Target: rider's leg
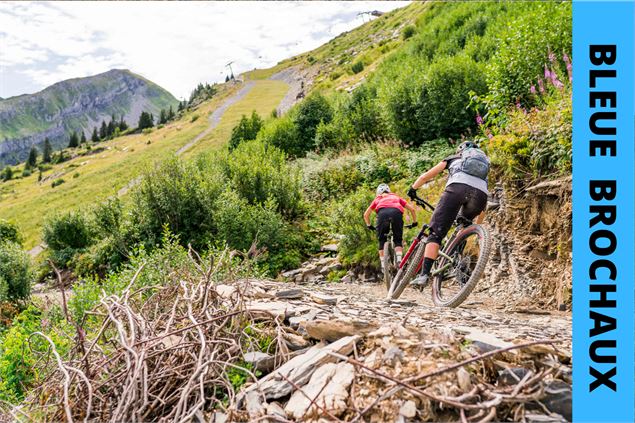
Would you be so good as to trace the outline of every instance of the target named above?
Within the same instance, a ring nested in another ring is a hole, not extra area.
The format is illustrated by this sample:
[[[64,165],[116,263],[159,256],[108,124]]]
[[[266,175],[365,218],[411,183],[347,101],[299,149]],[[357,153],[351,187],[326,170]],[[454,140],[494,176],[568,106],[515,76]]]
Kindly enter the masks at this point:
[[[391,213],[391,225],[393,232],[393,239],[395,247],[396,259],[397,263],[401,263],[403,252],[402,244],[403,246],[403,215],[398,209],[394,209]]]
[[[424,253],[424,259],[421,272],[419,277],[412,281],[412,285],[425,285],[438,254],[441,242],[448,232],[457,216],[460,209],[466,199],[463,191],[466,185],[462,184],[452,184],[447,186],[439,201],[431,218],[430,223],[430,231]]]
[[[384,250],[384,245],[387,241],[387,237],[390,227],[390,221],[387,217],[385,209],[380,209],[377,214],[376,227],[376,234],[378,239],[380,264],[383,271],[384,265],[384,261],[383,259],[384,255],[383,248]]]

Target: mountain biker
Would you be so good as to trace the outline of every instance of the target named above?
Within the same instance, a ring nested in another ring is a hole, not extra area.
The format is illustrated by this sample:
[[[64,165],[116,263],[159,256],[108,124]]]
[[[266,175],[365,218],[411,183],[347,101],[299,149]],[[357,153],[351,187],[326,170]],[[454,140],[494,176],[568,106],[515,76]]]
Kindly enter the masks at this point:
[[[487,178],[490,164],[489,159],[476,143],[467,140],[458,146],[455,154],[447,157],[419,177],[412,185],[408,192],[409,198],[415,198],[417,189],[434,178],[445,169],[449,170],[449,174],[445,189],[434,211],[429,224],[431,232],[428,238],[424,253],[424,261],[420,275],[410,283],[416,287],[422,287],[427,284],[432,267],[438,255],[440,244],[459,214],[470,221],[477,217],[476,223],[481,223],[483,219],[488,197]]]
[[[416,209],[402,198],[391,192],[387,184],[381,183],[376,190],[376,197],[364,213],[363,217],[368,229],[376,231],[379,243],[379,254],[382,270],[384,267],[384,245],[387,240],[387,236],[392,226],[394,244],[398,264],[402,258],[403,218],[404,208],[410,212],[412,222],[411,226],[416,226]],[[377,214],[376,227],[370,224],[370,215],[374,210]]]

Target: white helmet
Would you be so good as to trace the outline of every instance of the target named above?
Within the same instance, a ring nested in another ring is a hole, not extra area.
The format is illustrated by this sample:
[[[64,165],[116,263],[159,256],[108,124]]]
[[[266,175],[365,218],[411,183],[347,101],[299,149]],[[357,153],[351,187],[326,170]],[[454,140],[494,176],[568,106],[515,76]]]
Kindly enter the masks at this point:
[[[387,184],[383,183],[379,185],[376,190],[376,195],[380,195],[384,193],[389,193],[391,192],[389,187]]]

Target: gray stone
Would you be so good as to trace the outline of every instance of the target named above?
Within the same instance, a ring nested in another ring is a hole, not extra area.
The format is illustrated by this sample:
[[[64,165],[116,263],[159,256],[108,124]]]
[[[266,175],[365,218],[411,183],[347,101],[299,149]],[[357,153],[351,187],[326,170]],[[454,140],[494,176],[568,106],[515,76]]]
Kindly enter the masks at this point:
[[[320,251],[325,252],[337,252],[339,248],[339,244],[334,243],[332,244],[322,245]]]
[[[513,368],[505,369],[501,371],[497,379],[497,384],[500,386],[505,386],[514,385],[520,382],[530,370],[520,367]]]
[[[469,392],[472,388],[472,385],[470,373],[462,367],[458,369],[457,374],[457,378],[459,387],[465,392]]]
[[[267,399],[274,399],[281,398],[290,394],[293,390],[293,385],[286,380],[285,378],[291,381],[298,386],[302,386],[306,384],[317,368],[326,363],[330,363],[340,361],[329,352],[333,352],[345,356],[351,353],[355,344],[360,338],[356,335],[339,339],[339,340],[328,345],[318,344],[311,348],[305,353],[293,358],[274,371],[247,388],[239,395],[238,404],[244,404],[246,397],[250,392],[257,391],[261,392]]]
[[[303,297],[305,292],[301,289],[295,288],[292,289],[282,290],[275,293],[275,297],[281,299],[299,299]]]
[[[572,389],[570,385],[560,380],[551,380],[546,383],[545,390],[545,396],[541,401],[547,408],[551,412],[559,414],[569,421],[572,421]]]
[[[337,416],[347,409],[347,400],[349,395],[348,388],[352,382],[355,372],[353,365],[346,363],[328,363],[319,367],[313,374],[309,382],[299,390],[294,392],[286,405],[285,410],[288,415],[296,419],[321,413],[323,409],[327,410],[332,415]],[[320,405],[319,410],[312,402]]]
[[[288,279],[293,278],[302,273],[302,269],[296,269],[288,271],[282,273],[281,276]]]
[[[358,334],[366,334],[375,329],[376,326],[364,321],[323,320],[317,320],[313,321],[309,321],[302,325],[310,337],[316,339],[330,341],[334,341],[347,336]]]
[[[404,352],[399,347],[393,346],[386,350],[383,356],[384,359],[389,365],[394,366],[398,362],[402,362],[404,358]]]
[[[413,400],[409,400],[404,402],[401,406],[399,410],[399,415],[404,417],[407,418],[414,418],[416,415],[417,409],[416,405]]]
[[[255,352],[249,352],[244,354],[244,361],[253,365],[256,370],[259,370],[265,373],[269,373],[273,368],[275,364],[275,358],[269,354],[258,351]]]
[[[311,293],[311,299],[317,303],[320,304],[330,305],[334,305],[337,304],[337,297],[334,297],[323,294],[317,293]]]

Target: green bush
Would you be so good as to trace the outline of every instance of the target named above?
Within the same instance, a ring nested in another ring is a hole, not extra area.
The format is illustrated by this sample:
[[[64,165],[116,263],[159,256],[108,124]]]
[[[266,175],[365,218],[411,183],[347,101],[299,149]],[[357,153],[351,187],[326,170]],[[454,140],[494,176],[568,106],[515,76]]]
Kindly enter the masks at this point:
[[[238,146],[227,159],[225,165],[226,176],[232,188],[243,198],[253,205],[263,205],[272,199],[275,203],[278,211],[289,218],[298,214],[300,205],[300,179],[299,172],[287,163],[285,154],[274,146],[257,140],[243,143]]]
[[[140,184],[132,193],[131,225],[136,239],[150,249],[160,241],[165,225],[186,244],[191,243],[196,249],[201,248],[211,241],[215,232],[214,220],[216,213],[214,207],[214,199],[223,191],[224,179],[218,167],[185,162],[173,157],[163,162],[159,167],[145,173]]]
[[[353,91],[344,103],[342,113],[344,113],[353,130],[354,137],[364,140],[375,140],[384,137],[388,135],[387,125],[381,111],[376,89],[375,87],[364,84]]]
[[[412,37],[416,33],[416,29],[414,26],[410,25],[404,28],[402,32],[403,39],[406,40]]]
[[[360,73],[364,68],[364,64],[362,61],[358,61],[351,66],[351,71],[355,74]]]
[[[477,112],[468,108],[471,99],[470,92],[482,93],[486,92],[486,85],[483,66],[464,56],[458,56],[441,59],[429,66],[424,76],[420,81],[412,80],[409,73],[397,82],[388,99],[388,109],[393,129],[400,139],[414,145],[419,145],[428,140],[445,137],[457,138],[462,134],[476,127],[475,117]]]
[[[61,178],[59,178],[52,181],[51,186],[53,188],[54,188],[66,182],[65,181],[65,180]]]
[[[526,180],[570,174],[572,165],[572,116],[571,93],[570,87],[560,92],[555,93],[552,97],[545,99],[546,103],[543,108],[527,111],[513,107],[508,111],[506,127],[492,137],[485,143],[493,165],[505,175],[514,179]]]
[[[258,133],[263,125],[263,121],[254,109],[250,118],[249,118],[244,115],[236,126],[232,130],[228,145],[230,151],[236,148],[241,142],[249,140],[255,140]]]
[[[360,265],[375,268],[379,268],[379,262],[377,258],[377,244],[375,233],[368,230],[362,218],[364,212],[374,198],[373,191],[366,188],[361,188],[333,206],[330,222],[333,231],[344,236],[339,245],[339,255],[343,265],[350,266]]]
[[[8,300],[13,301],[24,300],[30,296],[31,289],[31,285],[34,275],[31,265],[29,254],[22,250],[18,244],[10,241],[5,241],[0,243],[0,302]]]
[[[2,219],[0,219],[0,244],[6,241],[12,242],[21,245],[22,243],[22,237],[16,224],[12,222]]]
[[[299,104],[294,117],[294,123],[297,129],[298,139],[298,154],[291,154],[295,156],[300,156],[309,151],[315,149],[315,137],[317,128],[320,122],[327,124],[333,119],[333,111],[331,106],[326,98],[320,94],[312,94]]]
[[[530,94],[530,86],[535,85],[537,80],[544,77],[544,70],[546,64],[565,75],[565,64],[562,58],[564,53],[570,54],[571,50],[572,13],[570,2],[542,2],[532,4],[531,12],[522,14],[507,24],[507,28],[498,38],[499,46],[486,73],[490,92],[493,97],[495,106],[501,109],[512,103],[519,102],[524,106],[533,106],[535,98]],[[550,64],[549,53],[553,54]]]
[[[71,211],[69,212],[57,214],[46,220],[43,230],[43,240],[47,244],[50,251],[52,260],[59,266],[67,267],[75,254],[83,252],[94,242],[94,233],[89,220],[85,213],[78,211]]]
[[[287,114],[279,118],[270,121],[262,128],[257,137],[258,140],[264,143],[272,145],[283,151],[291,157],[297,157],[304,154],[304,150],[300,144],[297,129],[291,117]]]
[[[37,379],[37,375],[34,369],[36,358],[29,348],[28,341],[30,334],[41,329],[40,310],[31,305],[15,319],[11,328],[0,340],[0,400],[6,401],[10,403],[17,403],[23,399],[27,391]]]

